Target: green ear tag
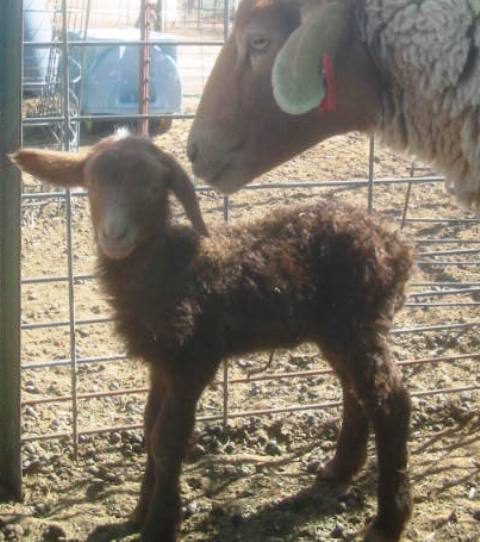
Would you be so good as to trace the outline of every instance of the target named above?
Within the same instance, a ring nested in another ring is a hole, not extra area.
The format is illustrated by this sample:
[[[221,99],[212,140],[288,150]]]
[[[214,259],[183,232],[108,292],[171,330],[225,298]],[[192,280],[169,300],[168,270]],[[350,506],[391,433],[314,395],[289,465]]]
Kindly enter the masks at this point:
[[[323,69],[323,56],[327,53],[332,60],[348,35],[351,7],[349,3],[334,2],[325,5],[316,11],[292,33],[277,55],[272,72],[272,82],[274,98],[280,109],[286,113],[296,115],[304,114],[320,105],[327,93]]]

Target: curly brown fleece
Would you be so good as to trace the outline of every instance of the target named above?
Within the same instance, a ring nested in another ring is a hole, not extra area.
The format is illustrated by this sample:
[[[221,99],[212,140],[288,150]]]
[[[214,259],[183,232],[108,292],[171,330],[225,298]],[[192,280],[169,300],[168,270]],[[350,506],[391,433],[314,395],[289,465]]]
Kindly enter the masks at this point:
[[[404,288],[413,264],[413,250],[394,232],[380,225],[358,209],[333,203],[321,203],[310,206],[287,207],[260,221],[211,229],[210,237],[202,237],[191,228],[173,225],[153,242],[137,249],[128,261],[114,261],[100,255],[100,271],[103,283],[111,297],[120,334],[127,339],[131,353],[153,364],[176,359],[197,348],[196,343],[208,343],[211,357],[219,358],[282,346],[292,346],[305,341],[318,341],[331,349],[364,336],[382,322],[382,333],[388,330],[394,310],[402,305]]]

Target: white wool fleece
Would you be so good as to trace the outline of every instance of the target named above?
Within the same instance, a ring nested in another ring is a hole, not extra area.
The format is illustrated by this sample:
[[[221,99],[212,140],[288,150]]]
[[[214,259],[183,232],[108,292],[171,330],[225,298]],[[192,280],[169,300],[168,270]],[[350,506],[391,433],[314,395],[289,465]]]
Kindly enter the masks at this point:
[[[363,36],[383,77],[386,90],[383,97],[382,112],[378,125],[379,134],[389,145],[407,150],[428,161],[447,175],[447,187],[455,193],[461,203],[480,209],[480,0],[364,0],[360,16],[364,23]]]

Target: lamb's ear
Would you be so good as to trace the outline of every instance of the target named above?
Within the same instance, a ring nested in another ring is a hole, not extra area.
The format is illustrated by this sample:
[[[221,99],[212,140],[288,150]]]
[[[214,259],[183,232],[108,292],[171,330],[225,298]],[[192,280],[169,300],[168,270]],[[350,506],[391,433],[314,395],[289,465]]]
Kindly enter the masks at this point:
[[[322,59],[325,54],[329,54],[335,69],[335,58],[348,37],[352,13],[352,3],[342,0],[322,4],[308,15],[302,23],[289,37],[276,56],[272,72],[272,84],[275,101],[282,111],[295,115],[303,114],[318,106],[326,96],[326,87],[322,67]]]
[[[209,235],[207,227],[203,219],[196,194],[194,186],[186,172],[172,156],[165,155],[166,161],[172,174],[169,187],[175,195],[184,208],[187,216],[196,230],[201,234],[205,236]]]
[[[9,155],[13,162],[22,170],[42,180],[55,185],[65,187],[82,186],[84,183],[84,164],[87,157],[77,154],[66,152],[26,148]]]

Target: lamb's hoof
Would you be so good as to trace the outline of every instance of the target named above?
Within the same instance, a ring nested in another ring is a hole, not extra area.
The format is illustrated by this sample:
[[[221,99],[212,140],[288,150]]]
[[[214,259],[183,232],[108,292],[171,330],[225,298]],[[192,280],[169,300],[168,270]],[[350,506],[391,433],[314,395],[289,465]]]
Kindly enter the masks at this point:
[[[401,538],[400,534],[396,534],[388,533],[377,524],[376,520],[373,520],[369,526],[366,533],[364,538],[364,542],[398,542]]]
[[[350,483],[354,475],[351,471],[351,469],[347,469],[340,467],[337,461],[333,458],[326,463],[321,465],[318,470],[317,475],[317,480],[332,482],[337,483],[346,484]]]
[[[180,542],[180,538],[177,534],[172,532],[170,529],[166,530],[160,530],[154,526],[150,528],[148,526],[142,530],[140,540],[143,542]]]
[[[130,514],[128,520],[132,525],[133,526],[137,528],[141,528],[143,524],[146,515],[147,514],[143,511],[137,506]]]

